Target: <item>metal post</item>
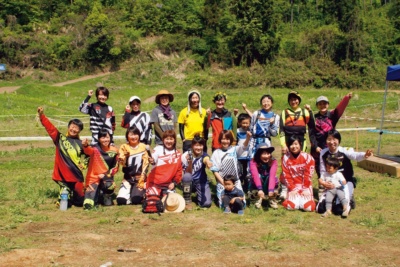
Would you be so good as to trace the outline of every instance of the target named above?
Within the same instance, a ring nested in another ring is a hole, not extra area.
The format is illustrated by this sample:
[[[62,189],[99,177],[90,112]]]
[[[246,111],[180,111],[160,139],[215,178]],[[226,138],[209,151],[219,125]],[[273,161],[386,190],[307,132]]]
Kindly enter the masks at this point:
[[[380,127],[379,137],[378,144],[378,149],[377,154],[380,155],[381,138],[383,133],[382,131],[383,127],[384,113],[385,111],[386,101],[388,86],[388,82],[387,80],[385,86],[384,99],[382,109],[382,113]]]

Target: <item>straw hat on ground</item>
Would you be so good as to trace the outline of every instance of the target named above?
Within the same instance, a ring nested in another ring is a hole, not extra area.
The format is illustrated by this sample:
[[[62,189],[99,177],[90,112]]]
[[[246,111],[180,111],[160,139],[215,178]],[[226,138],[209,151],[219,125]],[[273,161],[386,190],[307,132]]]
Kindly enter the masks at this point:
[[[166,195],[162,198],[162,202],[164,203],[165,208],[164,212],[167,213],[173,212],[177,213],[182,212],[185,208],[185,201],[183,197],[177,193],[168,193],[168,195]]]

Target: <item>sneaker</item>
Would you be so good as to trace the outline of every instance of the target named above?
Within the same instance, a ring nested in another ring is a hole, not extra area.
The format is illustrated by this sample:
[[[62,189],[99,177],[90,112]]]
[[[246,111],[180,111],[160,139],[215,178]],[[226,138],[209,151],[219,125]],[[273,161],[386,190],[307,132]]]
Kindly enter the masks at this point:
[[[278,205],[276,200],[274,199],[270,199],[269,202],[270,207],[274,209],[278,209]]]
[[[255,203],[255,207],[258,209],[260,209],[262,206],[262,200],[260,197]]]
[[[224,212],[222,213],[227,214],[231,213],[231,212],[230,208],[226,207],[228,208],[225,208]]]
[[[244,211],[243,210],[239,210],[238,213],[239,216],[243,216],[244,215]]]
[[[346,207],[344,207],[344,210],[342,214],[342,217],[347,218],[347,216],[348,216],[351,209],[351,206],[350,205],[346,205]]]
[[[327,217],[333,213],[329,210],[328,210],[323,214],[322,213],[321,217]]]

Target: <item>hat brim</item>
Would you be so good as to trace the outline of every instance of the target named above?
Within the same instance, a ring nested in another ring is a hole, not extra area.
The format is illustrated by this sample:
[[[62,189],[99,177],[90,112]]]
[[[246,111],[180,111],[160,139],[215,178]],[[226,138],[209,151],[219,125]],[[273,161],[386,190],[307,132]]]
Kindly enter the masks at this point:
[[[262,147],[256,150],[258,151],[256,152],[261,151],[258,153],[262,153],[260,152],[265,151],[271,154],[271,153],[275,151],[275,148],[274,147],[270,147],[264,148],[266,147]]]
[[[163,196],[162,201],[162,202],[165,206],[166,202],[166,199],[168,195],[169,194],[173,194],[178,198],[179,204],[178,208],[172,211],[168,211],[165,207],[164,212],[165,213],[178,213],[182,212],[185,208],[186,204],[184,199],[180,194],[176,193],[168,193],[168,194]]]
[[[159,94],[161,95],[157,95],[155,99],[156,104],[160,104],[160,97],[165,95],[169,97],[169,101],[170,103],[173,102],[174,98],[175,97],[171,94]]]

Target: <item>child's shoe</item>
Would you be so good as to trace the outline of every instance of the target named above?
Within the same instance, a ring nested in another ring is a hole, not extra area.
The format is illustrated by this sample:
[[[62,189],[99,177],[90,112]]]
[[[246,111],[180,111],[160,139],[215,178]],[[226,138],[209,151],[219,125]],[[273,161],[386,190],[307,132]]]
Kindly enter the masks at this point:
[[[329,210],[328,210],[323,214],[322,213],[321,217],[327,217],[333,213]]]
[[[230,208],[228,207],[226,207],[223,213],[226,214],[230,214],[231,212]]]
[[[347,218],[351,209],[351,206],[349,205],[345,205],[343,208],[344,212],[343,210],[342,217]]]
[[[278,204],[276,200],[274,199],[270,199],[269,202],[270,207],[274,209],[278,209]]]
[[[238,213],[239,216],[243,216],[244,214],[244,210],[239,210]]]

